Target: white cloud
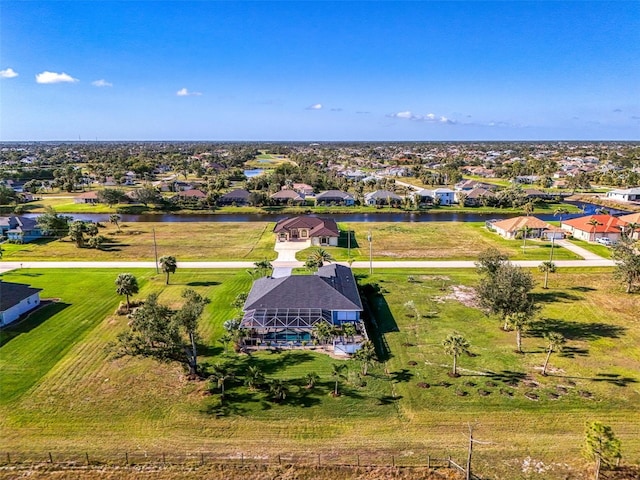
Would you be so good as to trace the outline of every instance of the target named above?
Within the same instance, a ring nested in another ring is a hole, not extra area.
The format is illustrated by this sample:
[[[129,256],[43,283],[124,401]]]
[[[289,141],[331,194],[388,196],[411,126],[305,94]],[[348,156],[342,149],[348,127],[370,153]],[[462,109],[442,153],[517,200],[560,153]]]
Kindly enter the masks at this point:
[[[179,90],[176,93],[177,96],[200,96],[203,94],[200,92],[190,92],[187,88],[183,88]]]
[[[112,83],[102,79],[99,80],[93,81],[91,84],[96,87],[112,87],[113,85]]]
[[[40,84],[68,83],[73,83],[78,82],[78,80],[65,73],[58,73],[45,71],[36,75],[36,82]]]
[[[0,70],[0,78],[14,78],[20,75],[11,68],[8,68],[4,70]]]
[[[306,109],[309,110],[319,110],[323,108],[323,105],[319,103],[315,104],[313,104],[307,107]]]
[[[387,117],[405,119],[414,121],[435,123],[452,124],[456,124],[457,122],[448,118],[444,116],[438,116],[432,113],[424,114],[426,115],[415,114],[410,111],[402,111],[396,113],[388,114]]]

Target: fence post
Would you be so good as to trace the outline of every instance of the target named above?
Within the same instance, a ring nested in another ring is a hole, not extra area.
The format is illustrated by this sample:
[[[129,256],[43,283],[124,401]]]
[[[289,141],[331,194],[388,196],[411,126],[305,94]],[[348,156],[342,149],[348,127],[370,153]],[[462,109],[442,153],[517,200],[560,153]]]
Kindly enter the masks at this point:
[[[321,464],[321,455],[319,452],[317,456],[318,466],[322,465]]]
[[[448,463],[448,468],[451,468],[451,456],[449,455],[447,459]]]
[[[125,452],[125,463],[128,467],[129,463],[128,452]]]
[[[49,460],[50,463],[53,463],[52,455],[51,452],[48,452]]]
[[[244,454],[242,451],[241,456],[241,465],[244,465]]]
[[[429,468],[430,470],[431,464],[430,459],[430,455],[428,455],[427,458],[427,468]]]
[[[281,464],[281,457],[279,453],[278,456],[278,464]]]
[[[360,459],[359,454],[356,455],[357,464],[358,468],[360,465]]]
[[[11,462],[10,454],[11,453],[7,452],[7,463],[10,464]]]
[[[203,452],[201,452],[201,456],[200,461],[201,466],[204,465],[204,456]]]
[[[166,457],[164,452],[162,455],[162,460],[164,465],[166,465]]]
[[[87,452],[85,452],[86,463],[88,467],[89,464],[90,465],[89,457]]]
[[[396,456],[392,455],[392,467],[395,467],[395,457]]]

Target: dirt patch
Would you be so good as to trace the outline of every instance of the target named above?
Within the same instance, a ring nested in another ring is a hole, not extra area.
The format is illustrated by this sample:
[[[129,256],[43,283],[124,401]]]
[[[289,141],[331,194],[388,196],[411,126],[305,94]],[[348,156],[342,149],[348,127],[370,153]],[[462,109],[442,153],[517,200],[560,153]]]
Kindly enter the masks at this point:
[[[476,308],[478,307],[478,301],[475,288],[463,285],[453,285],[449,287],[452,290],[446,295],[433,298],[437,303],[442,303],[447,300],[454,300],[458,301],[467,307]]]

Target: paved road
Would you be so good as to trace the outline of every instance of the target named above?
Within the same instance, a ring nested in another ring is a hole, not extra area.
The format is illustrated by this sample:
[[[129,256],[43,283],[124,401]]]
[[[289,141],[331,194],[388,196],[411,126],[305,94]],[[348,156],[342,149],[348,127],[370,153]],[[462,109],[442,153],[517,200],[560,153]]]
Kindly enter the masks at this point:
[[[151,269],[155,267],[154,262],[128,262],[124,261],[104,262],[79,262],[68,261],[64,262],[0,262],[0,273],[21,268],[106,268],[127,269],[146,268]],[[408,268],[424,269],[429,268],[475,268],[475,261],[395,261],[373,261],[373,269]],[[254,262],[178,262],[178,269],[245,269],[254,267]],[[591,260],[560,260],[554,262],[557,267],[609,267],[615,265],[614,261],[603,259]],[[293,261],[289,262],[280,262],[277,268],[289,269],[303,266],[303,262]],[[513,261],[512,263],[524,267],[537,267],[542,261]],[[352,268],[369,268],[369,261],[357,261],[352,264]]]

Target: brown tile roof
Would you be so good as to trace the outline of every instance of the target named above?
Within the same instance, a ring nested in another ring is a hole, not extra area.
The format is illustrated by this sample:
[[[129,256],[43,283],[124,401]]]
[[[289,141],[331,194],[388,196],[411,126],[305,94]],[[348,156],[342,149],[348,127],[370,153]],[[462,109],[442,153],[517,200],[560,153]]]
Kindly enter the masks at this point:
[[[547,229],[551,227],[548,223],[532,216],[519,216],[512,218],[503,220],[493,223],[494,227],[510,232],[518,230],[526,226],[526,227],[534,229]]]
[[[638,213],[633,213],[631,214],[618,217],[621,220],[628,223],[640,223],[640,212],[636,212]]]

